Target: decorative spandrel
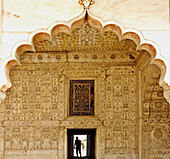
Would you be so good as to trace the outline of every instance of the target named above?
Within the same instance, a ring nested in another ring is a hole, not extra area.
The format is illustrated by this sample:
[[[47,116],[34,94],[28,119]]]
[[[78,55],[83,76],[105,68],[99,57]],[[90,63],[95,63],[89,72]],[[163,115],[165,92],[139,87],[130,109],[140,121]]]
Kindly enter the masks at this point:
[[[94,114],[94,80],[70,80],[70,89],[69,106],[69,115],[72,116],[93,116]]]

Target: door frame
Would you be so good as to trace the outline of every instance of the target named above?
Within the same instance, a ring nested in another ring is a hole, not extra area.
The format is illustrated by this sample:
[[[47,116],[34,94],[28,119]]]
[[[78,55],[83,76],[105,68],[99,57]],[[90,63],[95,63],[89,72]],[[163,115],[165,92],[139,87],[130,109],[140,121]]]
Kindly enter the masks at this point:
[[[90,148],[89,148],[90,150],[89,159],[95,159],[96,157],[96,129],[67,129],[67,157],[68,159],[72,159],[72,157],[70,157],[72,154],[73,147],[71,146],[73,146],[72,143],[73,145],[72,140],[73,140],[72,137],[74,135],[87,135],[87,139],[89,134],[90,138],[90,146],[89,144]],[[87,142],[89,142],[88,140]]]

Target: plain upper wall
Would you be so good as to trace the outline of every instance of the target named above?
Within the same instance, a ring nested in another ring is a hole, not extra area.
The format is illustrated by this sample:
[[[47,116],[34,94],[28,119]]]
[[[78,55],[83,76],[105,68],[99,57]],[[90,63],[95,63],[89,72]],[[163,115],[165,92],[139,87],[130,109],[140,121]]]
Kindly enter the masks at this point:
[[[10,56],[10,51],[13,46],[18,42],[23,40],[27,40],[29,34],[33,31],[37,29],[44,28],[48,28],[50,24],[58,20],[67,21],[81,14],[83,10],[83,6],[79,5],[78,0],[12,0],[1,0],[1,7],[0,5],[1,13],[1,27],[0,25],[1,33],[1,46],[0,44],[1,49],[0,58],[4,59]],[[90,7],[90,10],[93,15],[102,19],[105,21],[110,20],[116,20],[127,28],[133,28],[141,31],[145,38],[153,41],[158,44],[161,50],[161,55],[165,57],[166,59],[170,59],[170,46],[169,9],[169,0],[95,0],[95,4]],[[167,77],[166,81],[170,84],[170,79]],[[170,64],[165,63],[170,69]]]
[[[46,28],[53,22],[58,20],[62,20],[67,21],[76,16],[82,13],[83,8],[78,2],[78,0],[34,0],[3,0],[3,11],[4,9],[3,18],[3,31],[8,32],[14,31],[14,32],[18,31],[27,32],[31,32],[36,29],[41,28]],[[91,12],[96,16],[101,18],[104,20],[116,20],[128,28],[134,28],[138,30],[169,30],[169,0],[96,0],[95,4],[90,7]]]

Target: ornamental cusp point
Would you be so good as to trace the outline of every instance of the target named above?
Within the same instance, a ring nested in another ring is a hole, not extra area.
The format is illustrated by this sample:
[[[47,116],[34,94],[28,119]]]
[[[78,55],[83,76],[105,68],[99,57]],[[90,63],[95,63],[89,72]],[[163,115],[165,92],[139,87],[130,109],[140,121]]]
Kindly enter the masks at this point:
[[[96,2],[93,0],[80,0],[77,2],[81,5],[83,5],[84,9],[90,9],[88,8]]]

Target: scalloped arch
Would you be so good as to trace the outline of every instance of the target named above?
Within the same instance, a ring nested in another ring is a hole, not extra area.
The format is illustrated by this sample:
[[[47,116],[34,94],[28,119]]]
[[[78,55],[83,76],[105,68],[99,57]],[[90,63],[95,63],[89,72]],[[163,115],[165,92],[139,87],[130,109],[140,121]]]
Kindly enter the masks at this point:
[[[161,71],[161,75],[159,84],[163,87],[164,91],[164,95],[168,102],[170,103],[170,86],[166,83],[164,79],[166,74],[166,66],[167,60],[160,56],[160,50],[158,46],[154,42],[147,40],[145,40],[142,34],[142,33],[137,30],[133,29],[127,29],[117,21],[103,21],[102,19],[94,17],[90,12],[89,9],[84,9],[83,13],[79,16],[72,19],[68,22],[62,21],[55,22],[50,25],[48,29],[40,29],[35,31],[30,34],[28,40],[26,41],[22,41],[14,45],[14,46],[11,50],[11,52],[10,57],[6,59],[1,61],[0,66],[0,73],[2,78],[0,78],[0,83],[3,83],[0,87],[0,97],[1,101],[5,99],[5,91],[9,88],[11,87],[11,83],[9,75],[10,69],[21,63],[19,61],[22,54],[26,51],[31,51],[35,52],[34,43],[38,42],[42,40],[47,40],[52,42],[55,35],[62,32],[68,34],[69,34],[74,30],[80,27],[87,21],[91,27],[96,28],[103,34],[106,31],[110,31],[114,33],[118,36],[120,42],[121,40],[128,39],[132,40],[136,45],[137,47],[136,49],[140,51],[140,50],[144,50],[148,52],[151,56],[151,64],[155,64],[159,67]]]

